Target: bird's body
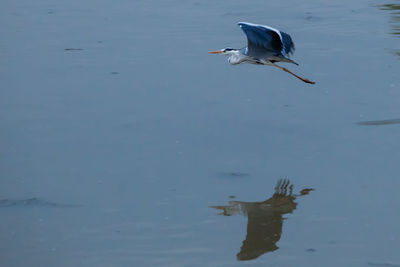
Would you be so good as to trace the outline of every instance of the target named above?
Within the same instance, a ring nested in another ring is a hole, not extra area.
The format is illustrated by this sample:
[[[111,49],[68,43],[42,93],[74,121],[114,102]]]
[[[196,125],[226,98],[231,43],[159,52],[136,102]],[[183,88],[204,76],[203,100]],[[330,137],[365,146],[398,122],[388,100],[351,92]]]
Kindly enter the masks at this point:
[[[228,60],[230,64],[235,65],[243,63],[248,63],[260,65],[269,65],[277,67],[293,75],[304,82],[313,84],[314,82],[301,77],[282,67],[274,63],[283,62],[291,63],[299,65],[288,57],[295,51],[294,44],[289,34],[278,30],[268,26],[244,22],[239,22],[238,24],[244,32],[246,34],[248,43],[246,47],[239,49],[228,48],[216,51],[208,52],[215,54],[219,53],[229,55]]]

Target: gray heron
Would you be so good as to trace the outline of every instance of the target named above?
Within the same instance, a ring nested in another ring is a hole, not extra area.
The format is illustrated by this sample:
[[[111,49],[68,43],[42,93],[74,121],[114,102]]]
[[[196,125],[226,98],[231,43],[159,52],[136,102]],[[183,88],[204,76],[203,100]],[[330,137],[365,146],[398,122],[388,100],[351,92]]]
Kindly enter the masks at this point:
[[[314,84],[316,83],[300,76],[283,67],[274,63],[279,62],[285,62],[299,65],[288,57],[293,53],[295,49],[294,44],[289,34],[278,30],[268,26],[244,22],[239,22],[238,24],[244,32],[246,34],[248,43],[246,47],[239,49],[227,48],[209,52],[212,54],[224,54],[229,56],[228,60],[230,64],[235,65],[243,63],[248,63],[262,65],[268,65],[276,67],[292,75],[306,83]]]

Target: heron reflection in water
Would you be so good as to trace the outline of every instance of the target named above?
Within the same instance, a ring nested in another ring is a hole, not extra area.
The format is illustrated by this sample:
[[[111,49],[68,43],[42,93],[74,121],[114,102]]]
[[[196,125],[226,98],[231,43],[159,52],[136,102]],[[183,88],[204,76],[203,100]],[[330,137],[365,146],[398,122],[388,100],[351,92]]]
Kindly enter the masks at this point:
[[[314,190],[310,188],[301,190],[298,194],[293,194],[293,186],[288,179],[280,179],[275,188],[275,192],[271,198],[261,202],[252,202],[230,201],[228,206],[213,206],[211,207],[222,211],[219,215],[229,216],[237,214],[242,214],[248,217],[247,234],[239,253],[237,255],[237,260],[250,260],[255,259],[265,253],[277,250],[279,248],[276,244],[280,239],[281,237],[283,221],[284,219],[282,215],[292,213],[296,208],[297,204],[295,200],[298,196],[307,195],[310,191]]]

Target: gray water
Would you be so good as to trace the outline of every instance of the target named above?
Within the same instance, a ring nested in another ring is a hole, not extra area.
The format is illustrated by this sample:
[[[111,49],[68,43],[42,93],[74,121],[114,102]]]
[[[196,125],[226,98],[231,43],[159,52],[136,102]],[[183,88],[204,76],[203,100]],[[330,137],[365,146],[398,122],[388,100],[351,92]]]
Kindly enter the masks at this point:
[[[399,162],[400,158],[400,94],[399,55],[400,1],[294,1],[138,1],[50,1],[5,0],[0,3],[0,266],[364,266],[400,266]],[[224,56],[210,55],[207,51],[230,47],[240,48],[246,44],[245,36],[237,25],[238,20],[270,25],[291,34],[296,46],[294,59],[300,66],[286,65],[290,70],[317,82],[313,85],[305,84],[277,68],[249,65],[230,66]]]

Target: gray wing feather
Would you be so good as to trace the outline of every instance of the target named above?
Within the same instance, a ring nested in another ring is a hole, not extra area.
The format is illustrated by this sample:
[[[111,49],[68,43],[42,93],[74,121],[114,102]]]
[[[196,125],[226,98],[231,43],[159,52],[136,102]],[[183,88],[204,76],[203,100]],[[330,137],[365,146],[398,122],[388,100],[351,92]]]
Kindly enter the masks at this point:
[[[289,34],[288,34],[284,32],[280,31],[281,37],[282,37],[282,41],[284,46],[285,53],[289,55],[289,54],[293,54],[295,47],[293,42]]]
[[[287,34],[274,29],[267,26],[248,23],[243,22],[239,22],[238,24],[247,36],[248,44],[248,56],[261,57],[282,56],[283,54],[287,54],[293,53],[294,49],[294,45],[290,35]]]

